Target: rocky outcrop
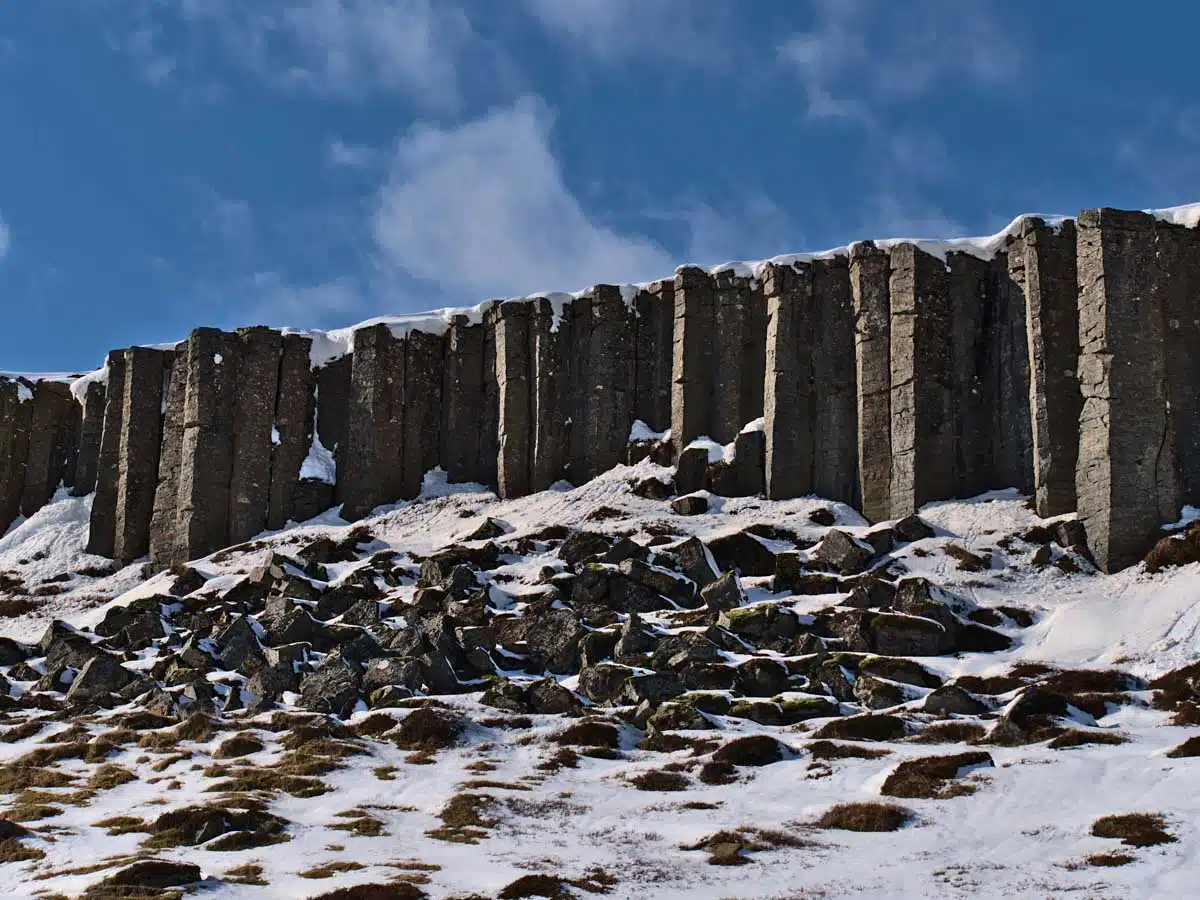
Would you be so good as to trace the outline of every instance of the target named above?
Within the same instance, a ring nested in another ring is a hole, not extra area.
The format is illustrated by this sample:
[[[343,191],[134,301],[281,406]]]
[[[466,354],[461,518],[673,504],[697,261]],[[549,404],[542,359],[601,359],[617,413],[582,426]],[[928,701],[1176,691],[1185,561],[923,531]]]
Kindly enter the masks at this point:
[[[1200,313],[1200,232],[1145,215],[1104,209],[1052,224],[1030,216],[984,244],[859,243],[841,252],[774,260],[759,267],[680,268],[673,278],[638,287],[599,285],[582,293],[490,302],[459,314],[361,326],[339,355],[314,355],[314,338],[257,327],[231,332],[200,328],[173,350],[138,348],[110,353],[104,379],[92,377],[71,389],[52,380],[0,378],[0,525],[37,511],[62,484],[79,496],[94,491],[89,551],[128,562],[148,553],[157,567],[180,563],[340,505],[343,518],[358,520],[379,505],[418,498],[428,471],[440,467],[454,482],[477,482],[509,498],[547,489],[562,479],[579,484],[630,460],[676,463],[672,479],[639,482],[654,494],[791,497],[813,493],[857,507],[871,520],[903,518],[928,502],[1013,487],[1031,494],[1042,516],[1079,511],[1098,565],[1112,570],[1141,559],[1162,523],[1177,519],[1182,505],[1200,503]]]

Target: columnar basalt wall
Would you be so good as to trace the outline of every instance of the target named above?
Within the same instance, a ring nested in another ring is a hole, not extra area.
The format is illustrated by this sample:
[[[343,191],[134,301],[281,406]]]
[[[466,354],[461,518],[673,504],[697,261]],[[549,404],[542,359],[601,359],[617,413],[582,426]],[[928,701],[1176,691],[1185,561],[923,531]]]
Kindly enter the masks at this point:
[[[1079,294],[1076,224],[1067,220],[1056,231],[1039,218],[1027,218],[1021,227],[1024,249],[1032,454],[1036,509],[1042,517],[1062,515],[1076,509],[1075,476],[1079,446],[1079,418],[1083,403],[1077,372],[1080,347],[1078,299]]]
[[[37,511],[61,485],[93,496],[89,551],[128,562],[148,554],[155,567],[174,565],[340,505],[343,518],[358,519],[380,505],[418,497],[426,474],[439,466],[452,482],[476,482],[508,498],[591,479],[631,458],[630,439],[670,431],[655,459],[676,455],[676,489],[779,499],[815,494],[855,506],[873,521],[902,517],[928,502],[1013,487],[1030,494],[1041,516],[1080,513],[1097,563],[1108,570],[1131,564],[1183,505],[1200,501],[1200,231],[1145,214],[1100,209],[1063,222],[1027,217],[987,242],[864,242],[830,253],[710,271],[686,266],[667,279],[636,287],[600,285],[579,294],[495,301],[453,315],[365,325],[333,356],[329,340],[256,327],[231,333],[200,328],[173,351],[138,347],[110,354],[105,371],[69,388],[53,380],[0,377],[0,527]]]
[[[149,529],[154,506],[161,447],[164,385],[174,355],[171,351],[134,347],[126,351],[118,464],[113,557],[120,562],[129,563],[148,553],[150,545]],[[186,466],[200,458],[194,451],[189,454],[186,442],[180,457]]]

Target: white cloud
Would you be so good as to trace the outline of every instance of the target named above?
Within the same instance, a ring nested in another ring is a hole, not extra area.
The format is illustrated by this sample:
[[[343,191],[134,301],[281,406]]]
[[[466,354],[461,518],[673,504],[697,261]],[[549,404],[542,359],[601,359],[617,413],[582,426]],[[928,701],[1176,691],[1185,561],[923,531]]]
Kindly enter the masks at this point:
[[[449,0],[109,0],[110,6],[128,16],[129,30],[113,42],[132,54],[148,81],[163,83],[209,60],[214,49],[226,62],[257,75],[277,87],[355,99],[370,91],[401,92],[428,109],[454,109],[460,104],[460,64],[467,55],[482,55],[481,42],[461,8]],[[168,32],[174,36],[170,46],[163,36]]]
[[[375,162],[378,156],[378,152],[375,148],[367,146],[347,143],[340,138],[335,138],[326,145],[326,159],[329,165],[341,168],[368,168]]]
[[[871,120],[878,105],[921,96],[940,84],[995,86],[1010,83],[1017,75],[1021,52],[1011,33],[1012,23],[1001,21],[991,0],[912,0],[903,4],[872,0],[812,0],[814,25],[785,39],[778,52],[782,61],[796,70],[806,91],[810,117],[834,117]]]
[[[2,260],[7,256],[11,243],[11,232],[9,227],[1,215],[0,217],[0,260]]]
[[[638,281],[668,275],[674,268],[666,253],[647,238],[619,232],[592,219],[566,185],[550,144],[552,116],[539,100],[528,97],[479,119],[454,128],[415,127],[397,143],[389,179],[380,191],[374,224],[375,238],[387,264],[414,276],[475,297],[524,295],[546,290],[572,290],[598,283]]]
[[[354,318],[361,312],[362,296],[354,281],[346,278],[310,285],[292,284],[276,272],[257,272],[246,281],[248,306],[237,314],[249,317],[247,321],[275,326],[292,326],[341,325]]]
[[[727,22],[730,7],[726,0],[523,0],[525,7],[549,34],[568,41],[599,61],[607,63],[623,62],[636,55],[643,61],[685,59],[692,62],[714,62],[722,56],[723,24]]]

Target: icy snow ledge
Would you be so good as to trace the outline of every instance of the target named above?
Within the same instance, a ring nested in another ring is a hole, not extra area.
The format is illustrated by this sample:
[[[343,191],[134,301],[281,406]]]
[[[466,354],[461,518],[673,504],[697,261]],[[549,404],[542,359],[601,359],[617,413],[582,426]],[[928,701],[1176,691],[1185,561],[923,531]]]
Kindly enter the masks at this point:
[[[299,478],[318,481],[332,485],[336,484],[336,462],[331,452],[322,444],[315,430],[314,431],[312,443],[308,454],[301,467]]]

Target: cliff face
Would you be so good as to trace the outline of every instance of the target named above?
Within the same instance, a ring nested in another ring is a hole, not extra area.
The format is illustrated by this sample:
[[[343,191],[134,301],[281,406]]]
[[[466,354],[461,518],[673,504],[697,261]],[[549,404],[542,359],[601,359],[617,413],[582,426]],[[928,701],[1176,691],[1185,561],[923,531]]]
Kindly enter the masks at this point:
[[[1078,512],[1099,565],[1108,570],[1130,565],[1182,505],[1200,502],[1200,232],[1148,214],[1101,209],[1055,224],[1024,217],[988,244],[860,243],[840,252],[709,271],[687,267],[670,279],[634,289],[600,285],[581,295],[494,302],[463,313],[360,327],[338,356],[312,346],[324,338],[255,327],[229,333],[200,328],[173,349],[132,348],[110,353],[104,375],[67,384],[0,378],[0,529],[43,505],[61,482],[77,494],[94,493],[89,550],[127,563],[147,554],[158,568],[186,561],[338,505],[351,521],[381,504],[418,496],[425,472],[440,465],[453,481],[480,481],[507,498],[545,489],[561,478],[579,484],[649,448],[630,435],[668,432],[678,490],[789,498],[813,493],[856,506],[871,520],[898,518],[929,502],[1014,486],[1032,494],[1041,517]],[[731,448],[714,463],[714,444]]]

